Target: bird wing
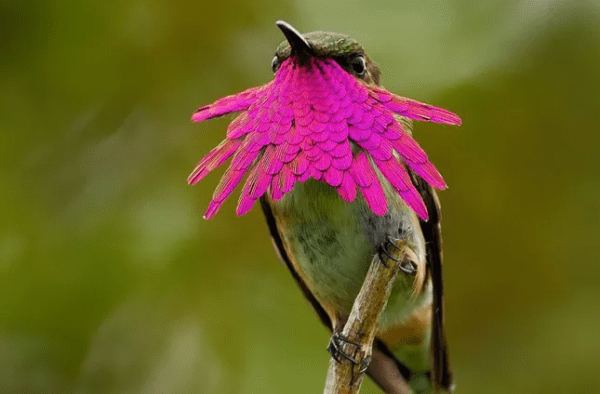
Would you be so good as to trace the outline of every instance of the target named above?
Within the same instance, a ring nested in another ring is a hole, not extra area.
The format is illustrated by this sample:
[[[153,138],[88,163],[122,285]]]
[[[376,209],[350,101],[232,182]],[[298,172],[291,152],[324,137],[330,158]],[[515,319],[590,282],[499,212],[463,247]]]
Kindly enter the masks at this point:
[[[448,351],[444,326],[444,295],[442,269],[443,255],[441,228],[441,206],[435,190],[424,180],[409,168],[409,174],[425,205],[429,216],[427,221],[420,220],[420,226],[426,243],[427,269],[425,283],[431,278],[433,289],[432,328],[431,342],[432,364],[431,379],[437,392],[443,390],[450,392],[453,388],[453,379],[448,357]],[[396,120],[400,123],[405,131],[412,135],[413,129],[413,120],[397,115]]]
[[[433,362],[431,378],[437,393],[438,390],[452,391],[453,380],[448,358],[448,352],[444,327],[444,298],[442,268],[443,257],[442,252],[441,219],[441,212],[439,200],[435,191],[422,179],[411,172],[412,179],[426,206],[429,216],[429,221],[420,221],[421,229],[425,239],[426,245],[428,276],[430,274],[433,287],[432,328],[431,343],[431,349]]]

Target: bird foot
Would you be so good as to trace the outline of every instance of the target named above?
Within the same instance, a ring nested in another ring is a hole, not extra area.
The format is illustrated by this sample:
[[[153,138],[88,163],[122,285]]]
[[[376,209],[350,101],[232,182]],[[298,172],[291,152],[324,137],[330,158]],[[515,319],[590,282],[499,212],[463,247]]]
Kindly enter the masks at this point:
[[[327,349],[331,356],[338,362],[340,362],[340,356],[348,360],[354,364],[358,364],[358,361],[352,356],[343,349],[348,346],[353,346],[357,349],[359,349],[361,345],[350,341],[341,334],[336,332],[332,336],[329,342]]]
[[[406,258],[400,260],[396,258],[392,255],[390,251],[392,247],[398,250],[402,250],[402,247],[398,245],[399,239],[396,239],[390,236],[388,236],[385,242],[378,249],[377,253],[379,260],[384,266],[389,267],[386,262],[388,258],[398,263],[399,263],[399,269],[403,272],[408,275],[416,275],[417,269],[417,265],[412,261]]]
[[[350,341],[341,334],[339,333],[334,333],[331,338],[327,349],[333,358],[339,363],[340,361],[340,356],[348,360],[355,365],[360,365],[359,373],[362,373],[366,371],[372,358],[368,357],[363,358],[360,362],[355,358],[358,351],[361,347],[361,345],[354,342]],[[356,349],[353,353],[353,355],[351,355],[344,349],[348,346],[352,346]]]

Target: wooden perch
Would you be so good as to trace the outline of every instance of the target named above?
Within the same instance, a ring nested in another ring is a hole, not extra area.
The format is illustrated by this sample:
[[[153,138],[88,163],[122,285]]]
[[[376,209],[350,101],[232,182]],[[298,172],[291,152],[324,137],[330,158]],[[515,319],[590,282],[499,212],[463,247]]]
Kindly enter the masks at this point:
[[[390,254],[401,262],[397,262],[390,258],[383,264],[376,255],[372,261],[364,282],[354,304],[348,319],[341,334],[348,341],[359,346],[350,345],[346,348],[354,348],[353,358],[357,361],[357,365],[342,357],[338,361],[331,357],[325,387],[324,394],[355,394],[359,393],[363,377],[371,358],[373,342],[379,326],[380,316],[386,305],[398,272],[400,264],[406,259],[410,260],[415,255],[406,245],[404,239],[396,242],[398,248],[390,248]]]

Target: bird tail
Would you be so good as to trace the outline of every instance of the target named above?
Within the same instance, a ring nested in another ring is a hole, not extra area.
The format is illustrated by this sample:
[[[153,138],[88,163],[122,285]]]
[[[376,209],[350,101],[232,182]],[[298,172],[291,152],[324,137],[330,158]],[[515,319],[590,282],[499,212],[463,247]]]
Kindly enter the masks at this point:
[[[446,379],[434,383],[432,371],[426,366],[430,365],[429,348],[429,334],[425,346],[411,345],[403,345],[398,347],[392,352],[388,346],[380,339],[376,339],[373,345],[372,358],[367,373],[381,388],[387,394],[409,394],[413,393],[422,394],[444,394],[453,392],[453,386],[450,371],[446,371]],[[411,363],[402,361],[405,359],[413,359]],[[423,363],[423,368],[417,365]],[[418,359],[415,366],[415,359]],[[443,353],[447,353],[446,348]]]

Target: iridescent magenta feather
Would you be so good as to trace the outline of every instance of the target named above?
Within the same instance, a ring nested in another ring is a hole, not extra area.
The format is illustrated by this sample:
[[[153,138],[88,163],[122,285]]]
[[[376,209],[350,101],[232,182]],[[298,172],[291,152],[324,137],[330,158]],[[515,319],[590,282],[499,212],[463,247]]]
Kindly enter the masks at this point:
[[[357,188],[372,211],[377,215],[384,215],[387,210],[386,197],[375,167],[386,178],[406,203],[425,221],[428,217],[427,210],[406,169],[405,164],[434,188],[441,189],[446,187],[444,180],[421,148],[396,120],[394,113],[413,120],[455,125],[461,124],[460,118],[449,111],[395,95],[382,88],[364,84],[348,73],[332,59],[310,58],[307,64],[300,65],[292,56],[282,63],[273,81],[261,87],[257,87],[221,99],[212,104],[200,108],[192,115],[192,120],[197,122],[235,112],[241,112],[227,128],[227,138],[203,158],[187,180],[191,184],[195,184],[233,155],[232,161],[215,191],[205,216],[206,220],[213,217],[247,172],[248,176],[242,191],[236,213],[242,215],[249,211],[257,199],[267,193],[276,201],[293,189],[296,182],[304,182],[311,178],[324,182],[336,188],[341,198],[350,203],[357,198]],[[353,145],[360,148],[353,153]]]

